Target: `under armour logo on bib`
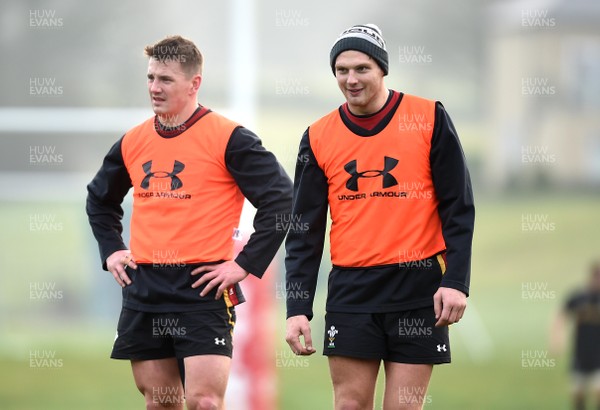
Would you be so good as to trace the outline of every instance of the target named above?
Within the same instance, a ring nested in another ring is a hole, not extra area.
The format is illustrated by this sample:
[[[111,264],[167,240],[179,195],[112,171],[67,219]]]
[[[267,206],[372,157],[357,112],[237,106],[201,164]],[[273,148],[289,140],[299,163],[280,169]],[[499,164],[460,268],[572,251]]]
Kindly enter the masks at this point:
[[[181,180],[177,175],[184,170],[185,166],[182,162],[175,160],[174,163],[172,172],[162,171],[152,171],[152,160],[142,164],[143,171],[146,175],[141,182],[140,187],[144,189],[148,189],[150,185],[150,178],[171,178],[170,190],[172,191],[180,188],[184,185]]]
[[[383,188],[387,188],[398,185],[396,178],[389,172],[396,167],[399,161],[397,159],[385,156],[384,159],[384,168],[381,170],[367,170],[360,172],[357,171],[357,160],[353,160],[344,165],[344,169],[351,175],[346,184],[346,188],[352,191],[358,191],[358,180],[361,178],[372,178],[381,176],[383,178],[382,185]]]

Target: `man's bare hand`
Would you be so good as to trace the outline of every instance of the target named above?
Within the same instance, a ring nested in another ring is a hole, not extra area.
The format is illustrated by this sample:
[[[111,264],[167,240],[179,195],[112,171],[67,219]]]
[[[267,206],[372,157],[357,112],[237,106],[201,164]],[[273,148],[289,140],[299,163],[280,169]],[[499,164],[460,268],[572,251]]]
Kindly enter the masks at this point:
[[[129,250],[120,250],[115,252],[108,257],[106,261],[107,268],[109,272],[111,272],[113,276],[117,282],[121,287],[124,287],[131,284],[132,282],[126,272],[125,268],[128,267],[133,269],[137,269],[137,265],[134,260]]]
[[[435,325],[436,327],[445,326],[458,322],[462,318],[467,305],[466,296],[463,292],[452,288],[440,287],[433,297],[434,303],[434,310],[437,321]]]
[[[298,315],[288,318],[287,321],[286,340],[293,352],[297,355],[310,355],[316,352],[316,351],[312,345],[311,331],[310,324],[307,317],[304,315]],[[305,346],[303,346],[299,336],[303,335]]]
[[[214,288],[218,286],[215,299],[219,299],[227,288],[239,282],[247,277],[249,273],[242,268],[234,261],[227,261],[222,263],[213,265],[207,265],[196,268],[191,273],[193,276],[204,273],[201,278],[196,281],[192,284],[192,288],[197,288],[206,282],[207,284],[200,294],[201,298],[205,296]]]

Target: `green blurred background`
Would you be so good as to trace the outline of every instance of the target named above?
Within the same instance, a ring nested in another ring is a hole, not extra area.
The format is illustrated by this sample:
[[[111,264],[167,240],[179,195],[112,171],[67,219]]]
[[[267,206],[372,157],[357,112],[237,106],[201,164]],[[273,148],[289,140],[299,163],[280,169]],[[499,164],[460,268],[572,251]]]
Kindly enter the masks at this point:
[[[86,4],[68,1],[4,1],[0,18],[3,90],[0,99],[0,409],[131,409],[144,407],[126,362],[108,360],[120,306],[120,290],[102,270],[84,211],[85,188],[110,146],[130,127],[152,114],[147,104],[143,47],[169,34],[180,33],[196,42],[206,58],[200,102],[249,125],[292,175],[300,136],[309,124],[343,102],[328,65],[328,52],[338,34],[352,24],[374,22],[383,30],[391,60],[387,87],[443,101],[461,137],[473,178],[477,211],[471,294],[465,318],[452,329],[453,364],[435,368],[425,409],[568,409],[569,353],[549,350],[550,323],[570,292],[584,284],[591,261],[599,258],[600,158],[600,6],[594,1],[432,1],[306,1],[157,2],[110,1]],[[271,282],[265,281],[277,303],[274,366],[279,409],[329,409],[333,400],[325,357],[319,355],[290,360],[284,340],[285,312],[276,288],[284,279],[281,251],[273,265]],[[324,262],[315,312],[323,312],[328,262]],[[323,317],[318,313],[312,323],[319,347]],[[547,358],[532,368],[522,358],[531,354]],[[49,366],[31,366],[40,355],[48,359]]]

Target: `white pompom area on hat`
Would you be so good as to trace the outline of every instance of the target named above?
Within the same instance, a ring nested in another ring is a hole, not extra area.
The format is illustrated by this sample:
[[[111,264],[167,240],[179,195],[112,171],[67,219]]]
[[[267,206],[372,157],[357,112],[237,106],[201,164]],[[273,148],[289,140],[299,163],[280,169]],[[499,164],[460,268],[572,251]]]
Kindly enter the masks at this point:
[[[340,40],[345,38],[354,37],[360,38],[364,39],[377,46],[387,51],[385,42],[383,38],[382,33],[378,26],[374,24],[371,23],[363,25],[355,25],[344,31],[341,34],[336,41],[336,43]]]

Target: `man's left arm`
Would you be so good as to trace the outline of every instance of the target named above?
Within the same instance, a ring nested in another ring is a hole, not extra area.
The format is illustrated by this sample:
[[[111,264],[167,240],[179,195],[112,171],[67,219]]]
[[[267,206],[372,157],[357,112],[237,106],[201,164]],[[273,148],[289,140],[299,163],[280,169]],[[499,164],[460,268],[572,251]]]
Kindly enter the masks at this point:
[[[248,129],[240,127],[235,130],[231,137],[226,151],[225,160],[227,167],[243,194],[257,210],[253,223],[254,230],[247,243],[234,261],[248,272],[260,278],[264,273],[278,250],[285,237],[287,231],[283,228],[291,215],[293,185],[291,180],[274,155],[263,147],[260,139]]]
[[[469,294],[472,243],[475,213],[472,188],[464,154],[455,128],[450,118],[440,102],[436,103],[434,130],[431,143],[430,160],[432,176],[436,196],[439,202],[438,209],[442,225],[442,232],[446,246],[446,271],[441,281],[440,288],[434,297],[434,307],[438,321],[437,325],[441,326],[457,322],[461,318],[466,306],[466,298]]]
[[[216,298],[220,297],[226,288],[244,279],[249,273],[259,278],[263,275],[282,243],[287,232],[284,228],[291,212],[293,186],[290,179],[273,154],[263,147],[260,139],[254,133],[243,127],[238,127],[231,135],[225,154],[225,162],[228,170],[233,177],[243,194],[257,210],[253,223],[254,230],[247,243],[234,261],[228,261],[218,265],[210,265],[195,269],[192,274],[206,273],[193,285],[198,288],[202,283],[209,282],[200,295],[205,296],[213,287],[218,286]]]

